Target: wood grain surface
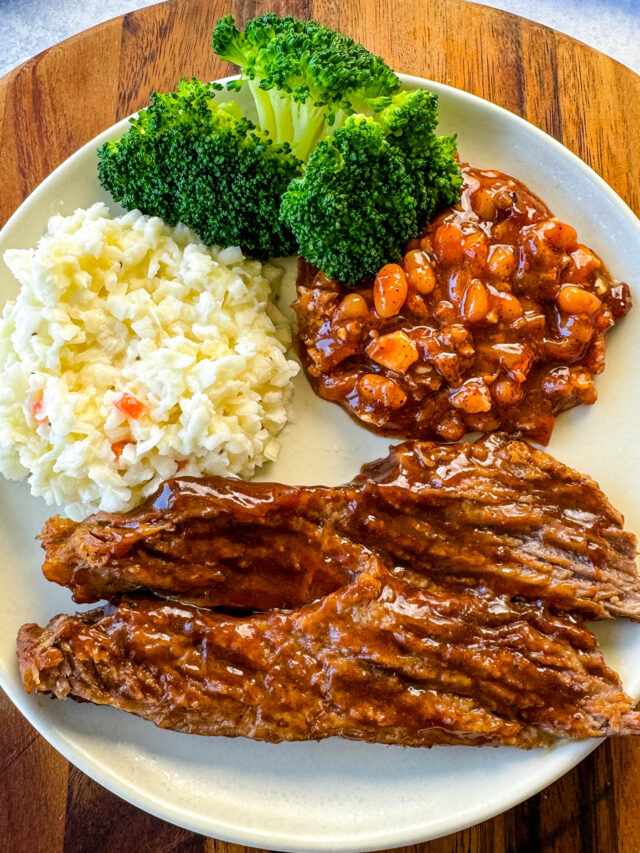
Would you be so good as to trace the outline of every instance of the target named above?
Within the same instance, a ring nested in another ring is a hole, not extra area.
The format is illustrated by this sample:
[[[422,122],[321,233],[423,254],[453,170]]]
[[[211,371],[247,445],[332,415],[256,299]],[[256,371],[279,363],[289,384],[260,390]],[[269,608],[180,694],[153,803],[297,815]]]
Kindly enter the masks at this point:
[[[563,35],[518,17],[456,0],[238,0],[171,0],[112,20],[45,51],[0,80],[0,225],[36,185],[83,143],[147,102],[151,88],[170,89],[182,75],[212,79],[230,72],[209,50],[211,28],[219,16],[231,11],[239,21],[268,10],[316,18],[351,35],[388,60],[395,69],[437,80],[485,97],[521,115],[559,139],[594,168],[640,214],[640,78],[622,65]],[[0,693],[0,852],[18,853],[246,853],[247,848],[203,838],[153,818],[112,795],[71,766],[47,744]],[[640,741],[608,741],[555,785],[505,814],[456,835],[406,849],[405,853],[628,853],[640,852]]]

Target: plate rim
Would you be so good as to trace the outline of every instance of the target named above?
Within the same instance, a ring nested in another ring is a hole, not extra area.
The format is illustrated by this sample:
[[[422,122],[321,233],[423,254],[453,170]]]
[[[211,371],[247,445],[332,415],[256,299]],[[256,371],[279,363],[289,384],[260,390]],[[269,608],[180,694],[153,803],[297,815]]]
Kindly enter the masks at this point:
[[[548,760],[547,772],[533,785],[527,785],[525,780],[516,790],[512,787],[496,798],[489,809],[478,806],[456,814],[454,818],[445,815],[426,824],[416,824],[382,833],[378,830],[373,834],[359,833],[357,843],[354,836],[345,842],[337,841],[329,846],[326,840],[315,840],[307,834],[257,829],[175,806],[168,800],[161,800],[102,766],[101,762],[33,713],[34,697],[15,686],[4,666],[0,666],[0,686],[12,703],[42,737],[73,765],[111,792],[152,815],[194,832],[241,845],[301,853],[316,853],[330,849],[338,853],[358,853],[415,844],[451,834],[495,817],[540,792],[568,772],[605,740],[570,742],[559,745],[553,760]],[[428,88],[439,94],[445,92],[516,125],[523,127],[570,160],[623,215],[632,220],[635,228],[640,232],[640,219],[623,199],[613,190],[599,174],[572,151],[552,136],[517,114],[486,99],[462,89],[422,77],[396,72],[404,85],[413,88]],[[61,163],[25,198],[0,230],[0,239],[10,230],[25,206],[35,204],[60,172],[68,168],[89,149],[114,136],[136,113],[132,113],[85,143]],[[223,84],[239,76],[231,75],[214,81]]]

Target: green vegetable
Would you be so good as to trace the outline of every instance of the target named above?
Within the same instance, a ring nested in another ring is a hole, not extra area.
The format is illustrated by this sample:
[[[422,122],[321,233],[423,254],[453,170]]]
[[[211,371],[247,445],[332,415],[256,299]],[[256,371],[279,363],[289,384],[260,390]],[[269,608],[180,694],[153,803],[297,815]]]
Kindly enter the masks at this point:
[[[424,90],[403,91],[399,79],[386,63],[349,38],[318,23],[269,14],[250,20],[241,32],[230,15],[220,19],[213,32],[213,48],[223,58],[240,66],[240,78],[227,85],[232,91],[248,85],[256,105],[258,127],[242,115],[239,104],[215,101],[221,85],[182,80],[175,93],[153,94],[150,107],[140,113],[122,139],[104,144],[99,151],[99,175],[102,185],[128,209],[137,208],[173,224],[183,221],[208,244],[239,245],[248,254],[264,258],[298,252],[329,275],[350,283],[374,274],[383,264],[399,259],[406,242],[416,236],[436,210],[458,200],[462,177],[455,158],[455,137],[437,137],[437,96]]]
[[[304,21],[289,16],[281,18],[272,12],[247,22],[244,33],[238,29],[231,14],[219,20],[213,32],[213,48],[220,57],[239,66],[241,73],[239,80],[228,83],[229,88],[236,90],[247,84],[256,103],[259,125],[277,142],[289,142],[294,153],[305,161],[319,140],[355,112],[380,110],[390,103],[390,96],[399,91],[401,85],[398,78],[385,62],[348,37],[314,21]]]
[[[458,199],[462,178],[455,158],[455,139],[434,136],[437,119],[437,97],[431,92],[416,90],[395,95],[390,105],[373,116],[353,116],[325,140],[321,140],[308,160],[304,176],[293,181],[284,195],[281,210],[282,218],[295,236],[301,254],[331,277],[353,285],[361,278],[373,275],[386,263],[398,260],[407,241],[417,236],[435,210]]]
[[[206,244],[240,245],[247,254],[265,258],[295,253],[296,247],[290,233],[279,217],[280,199],[291,179],[300,173],[301,164],[292,154],[288,146],[276,144],[242,115],[238,104],[213,102],[219,85],[194,81],[181,80],[176,92],[164,94],[153,93],[150,107],[131,120],[131,127],[120,140],[105,143],[98,151],[100,182],[127,209],[137,208],[148,214],[158,216],[171,225],[182,222],[192,228]]]
[[[297,238],[301,255],[321,268],[329,276],[353,285],[364,275],[373,274],[390,259],[395,260],[401,255],[404,242],[418,234],[417,203],[414,186],[401,151],[386,140],[382,128],[370,118],[360,116],[349,119],[327,139],[320,141],[309,160],[304,178],[293,182],[285,194],[282,203],[282,216]]]
[[[389,106],[375,117],[384,129],[390,143],[398,147],[406,157],[406,165],[414,182],[418,207],[417,212],[419,228],[423,228],[435,211],[444,206],[456,203],[459,199],[462,177],[456,159],[456,136],[439,137],[434,134],[438,121],[437,96],[431,91],[419,89],[411,91],[404,91],[395,96]]]

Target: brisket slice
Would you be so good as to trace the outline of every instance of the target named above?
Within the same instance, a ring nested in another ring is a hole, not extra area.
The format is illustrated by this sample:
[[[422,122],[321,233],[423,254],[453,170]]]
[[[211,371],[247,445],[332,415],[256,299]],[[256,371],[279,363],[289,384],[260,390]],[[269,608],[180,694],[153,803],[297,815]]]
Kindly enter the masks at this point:
[[[321,491],[213,477],[204,479],[178,478],[166,482],[158,495],[132,514],[100,513],[79,524],[59,517],[49,519],[40,536],[47,555],[42,569],[48,579],[71,588],[75,602],[91,602],[142,589],[199,605],[262,610],[299,607],[338,589],[359,574],[362,559],[368,560],[369,550],[319,522],[321,509],[306,517],[306,497],[318,505]]]
[[[48,579],[70,587],[77,602],[96,601],[141,589],[206,606],[224,606],[268,610],[273,607],[299,607],[333,591],[357,577],[369,551],[377,551],[388,563],[406,567],[453,588],[475,586],[536,600],[593,618],[616,615],[640,620],[640,586],[635,563],[636,539],[623,529],[623,518],[594,482],[526,444],[493,433],[477,442],[446,445],[412,441],[391,448],[388,458],[366,465],[352,482],[340,487],[294,487],[221,478],[173,478],[141,507],[128,513],[99,513],[78,524],[58,517],[49,520],[40,535],[46,554],[43,570]]]
[[[373,555],[355,581],[299,610],[231,617],[182,603],[132,597],[77,616],[57,615],[45,629],[33,624],[22,626],[18,638],[18,657],[26,690],[118,707],[150,720],[161,727],[194,734],[240,736],[275,742],[339,737],[409,746],[444,744],[540,746],[561,737],[578,738],[640,733],[640,715],[597,649],[596,639],[584,628],[580,617],[554,614],[542,604],[524,603],[474,590],[452,592],[422,577],[400,569],[391,573]]]
[[[543,600],[561,609],[578,610],[591,617],[609,615],[640,619],[640,584],[636,563],[636,536],[623,529],[624,517],[614,508],[595,482],[526,443],[492,433],[475,442],[441,446],[433,443],[409,442],[391,448],[388,458],[366,465],[351,485],[361,496],[357,506],[337,522],[337,527],[360,541],[375,542],[395,560],[446,582],[484,585],[496,592]]]

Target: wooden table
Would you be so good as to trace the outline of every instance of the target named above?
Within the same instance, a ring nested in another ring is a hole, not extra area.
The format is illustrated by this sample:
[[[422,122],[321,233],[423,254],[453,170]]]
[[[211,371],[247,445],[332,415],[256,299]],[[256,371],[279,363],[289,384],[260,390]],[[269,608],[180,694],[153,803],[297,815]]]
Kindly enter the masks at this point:
[[[437,80],[485,97],[521,115],[559,139],[597,170],[636,212],[640,214],[640,78],[616,62],[563,35],[518,17],[456,0],[249,0],[174,0],[111,20],[46,51],[0,80],[0,224],[50,171],[86,141],[147,102],[151,88],[171,89],[181,75],[213,79],[229,72],[208,48],[214,20],[230,11],[241,20],[270,9],[319,19],[352,35],[399,70]],[[102,789],[59,756],[0,694],[0,851],[11,853],[192,853],[243,853],[246,848],[196,836],[143,813]],[[546,791],[497,818],[453,836],[407,849],[429,853],[634,853],[640,852],[640,742],[611,740]]]

